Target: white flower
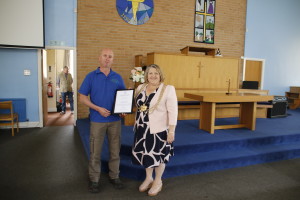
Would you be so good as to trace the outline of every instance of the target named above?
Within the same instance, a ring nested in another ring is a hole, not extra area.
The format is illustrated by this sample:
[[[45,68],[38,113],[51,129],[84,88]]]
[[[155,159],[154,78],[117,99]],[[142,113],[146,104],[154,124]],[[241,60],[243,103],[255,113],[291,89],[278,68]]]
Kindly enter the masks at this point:
[[[132,68],[131,73],[133,76],[136,72],[136,70],[134,69],[133,70]]]
[[[145,82],[144,77],[144,70],[143,72],[142,67],[135,67],[135,68],[131,70],[131,74],[130,79],[134,81],[132,82],[138,82],[143,83]]]
[[[138,71],[142,71],[142,67],[136,67],[134,68]]]

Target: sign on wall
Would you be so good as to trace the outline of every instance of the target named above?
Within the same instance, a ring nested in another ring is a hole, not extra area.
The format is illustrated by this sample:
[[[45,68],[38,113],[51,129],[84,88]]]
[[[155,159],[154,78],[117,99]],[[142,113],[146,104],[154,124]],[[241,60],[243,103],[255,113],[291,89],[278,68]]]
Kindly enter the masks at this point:
[[[195,11],[195,15],[194,36],[194,42],[213,44],[214,44],[214,40],[215,18],[215,12],[216,0],[196,0]]]
[[[141,25],[147,22],[151,17],[154,10],[154,7],[153,0],[116,0],[116,6],[119,16],[126,22],[133,25]]]

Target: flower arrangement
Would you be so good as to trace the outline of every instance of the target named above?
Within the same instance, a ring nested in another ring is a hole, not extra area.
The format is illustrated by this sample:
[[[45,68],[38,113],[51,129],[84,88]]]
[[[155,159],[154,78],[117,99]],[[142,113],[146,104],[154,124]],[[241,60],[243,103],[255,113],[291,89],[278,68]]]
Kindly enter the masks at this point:
[[[144,77],[144,70],[143,72],[142,67],[133,67],[135,68],[131,70],[131,72],[130,79],[134,82],[144,83],[145,82]]]

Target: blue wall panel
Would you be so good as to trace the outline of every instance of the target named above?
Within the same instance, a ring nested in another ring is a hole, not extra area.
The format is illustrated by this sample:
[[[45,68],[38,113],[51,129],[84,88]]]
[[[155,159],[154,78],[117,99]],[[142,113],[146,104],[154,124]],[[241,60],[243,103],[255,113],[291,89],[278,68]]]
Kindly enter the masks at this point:
[[[26,99],[27,105],[27,109],[31,111],[28,113],[27,118],[31,121],[39,121],[39,112],[38,89],[38,50],[32,49],[0,49],[0,98],[8,99],[15,98],[22,98]],[[31,74],[30,76],[24,76],[24,70],[30,70]]]
[[[18,114],[19,122],[26,122],[27,120],[26,103],[26,99],[22,98],[13,98],[9,99],[0,99],[0,102],[5,101],[12,101],[13,105],[14,114],[15,113],[17,113]],[[0,113],[9,113],[9,111],[1,110]]]

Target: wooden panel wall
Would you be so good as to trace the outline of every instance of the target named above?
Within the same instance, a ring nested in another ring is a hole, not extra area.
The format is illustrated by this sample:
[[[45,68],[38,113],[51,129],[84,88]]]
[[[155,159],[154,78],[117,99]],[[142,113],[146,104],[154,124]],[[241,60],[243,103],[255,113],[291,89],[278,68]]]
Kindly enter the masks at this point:
[[[147,59],[147,64],[152,64],[154,63],[160,66],[165,76],[165,83],[168,84],[174,85],[177,91],[178,98],[184,97],[183,93],[195,90],[201,90],[214,91],[219,90],[226,91],[228,87],[228,80],[231,79],[231,89],[237,90],[239,86],[239,79],[241,59],[237,58],[231,58],[207,56],[187,56],[180,54],[152,53],[149,53]]]

